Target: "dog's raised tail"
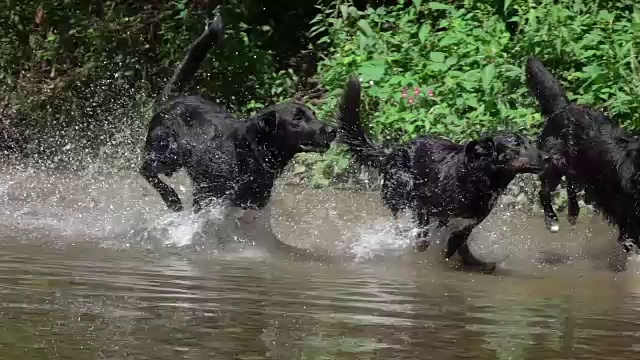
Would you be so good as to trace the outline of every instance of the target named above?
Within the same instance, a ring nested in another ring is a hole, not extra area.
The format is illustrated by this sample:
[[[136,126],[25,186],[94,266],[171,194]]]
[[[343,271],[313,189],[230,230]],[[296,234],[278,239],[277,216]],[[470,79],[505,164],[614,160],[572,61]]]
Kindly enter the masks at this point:
[[[208,21],[204,31],[190,46],[184,58],[180,64],[176,69],[171,79],[165,86],[162,94],[159,100],[164,101],[173,96],[177,96],[183,92],[185,87],[194,77],[206,57],[209,50],[221,42],[224,34],[224,26],[221,16],[217,15],[212,21]]]
[[[537,57],[532,56],[527,59],[525,69],[527,85],[530,90],[538,101],[540,106],[542,115],[546,117],[550,116],[570,104],[568,97],[560,84],[555,77],[551,74]]]
[[[339,106],[337,118],[338,128],[338,142],[347,145],[351,153],[359,164],[380,167],[382,158],[386,155],[385,150],[372,142],[367,136],[365,130],[362,126],[360,117],[361,103],[361,85],[358,78],[352,77],[348,81]]]

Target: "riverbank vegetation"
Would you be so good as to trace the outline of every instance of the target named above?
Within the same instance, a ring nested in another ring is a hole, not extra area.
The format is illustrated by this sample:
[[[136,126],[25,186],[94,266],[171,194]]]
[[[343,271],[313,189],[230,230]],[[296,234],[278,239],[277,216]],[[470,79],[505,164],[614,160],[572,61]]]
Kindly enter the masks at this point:
[[[448,1],[328,0],[306,1],[208,0],[81,1],[77,0],[10,0],[0,3],[0,118],[1,150],[56,167],[85,167],[105,159],[119,159],[123,166],[134,166],[148,117],[148,109],[194,37],[202,31],[205,21],[219,5],[229,29],[223,47],[210,55],[196,81],[198,90],[222,102],[242,116],[273,102],[296,96],[313,105],[321,117],[330,119],[347,76],[357,73],[364,83],[364,117],[374,138],[386,145],[429,133],[463,141],[487,132],[509,128],[535,136],[542,121],[524,85],[522,69],[525,57],[535,53],[557,74],[574,100],[603,107],[631,133],[640,129],[640,64],[640,7],[630,0],[608,1],[572,0],[480,0]],[[362,185],[368,177],[351,165],[348,155],[337,145],[328,154],[303,156],[290,169],[291,176],[312,186]]]

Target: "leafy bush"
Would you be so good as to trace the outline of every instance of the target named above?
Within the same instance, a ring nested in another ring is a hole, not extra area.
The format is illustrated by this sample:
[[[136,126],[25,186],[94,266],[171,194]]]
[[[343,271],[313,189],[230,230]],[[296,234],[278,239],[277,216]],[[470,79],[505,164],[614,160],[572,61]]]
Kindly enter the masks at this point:
[[[124,127],[142,127],[148,118],[146,110],[184,55],[186,48],[204,28],[204,20],[210,18],[220,1],[143,1],[113,0],[101,1],[39,0],[15,1],[0,2],[0,79],[4,80],[2,88],[4,105],[9,105],[1,114],[0,135],[6,132],[5,127],[17,128],[26,133],[36,152],[53,155],[70,143],[79,151],[97,150],[113,141]],[[263,7],[257,2],[232,0],[222,10],[228,33],[222,47],[210,56],[199,73],[197,84],[202,92],[240,113],[245,113],[292,95],[295,76],[289,71],[279,70],[271,44],[274,30],[272,20],[258,17]],[[280,0],[279,5],[286,8],[287,0]]]
[[[321,118],[331,119],[347,77],[358,74],[364,82],[364,118],[376,138],[385,144],[406,141],[427,133],[462,141],[499,129],[515,129],[535,137],[542,120],[524,85],[522,67],[526,57],[536,53],[562,81],[571,97],[580,102],[604,107],[630,131],[640,131],[640,85],[638,55],[640,48],[640,10],[633,0],[478,0],[448,1],[318,0],[311,2],[276,0],[268,3],[251,0],[230,0],[222,10],[228,29],[225,45],[206,61],[197,81],[200,90],[242,114],[294,95],[299,84],[299,72],[292,71],[297,65],[291,63],[301,48],[309,44],[322,59],[319,65],[320,93],[327,92],[317,110]],[[81,147],[102,146],[125,126],[140,129],[147,118],[144,112],[184,54],[184,49],[202,29],[203,22],[219,4],[220,0],[104,1],[56,0],[10,0],[0,3],[0,73],[2,97],[2,126],[21,126],[46,135],[65,133]],[[301,160],[308,181],[319,186],[336,185],[358,173],[348,163],[348,153],[337,145],[325,156],[310,156]],[[107,130],[110,139],[95,141],[102,128]],[[63,149],[66,140],[49,146]]]
[[[319,65],[325,87],[332,90],[326,104],[325,114],[332,111],[348,75],[359,75],[363,83],[365,119],[375,137],[383,143],[406,141],[427,133],[444,136],[456,141],[465,141],[491,131],[506,129],[522,131],[533,137],[540,131],[541,117],[525,86],[523,68],[525,58],[534,54],[540,57],[561,80],[570,96],[579,102],[603,106],[629,130],[639,129],[640,84],[637,56],[640,46],[640,10],[630,0],[618,2],[553,0],[533,1],[489,1],[467,0],[450,4],[422,1],[398,1],[397,4],[359,10],[349,1],[336,0],[316,17],[312,34],[318,34],[317,42],[330,44],[331,51]]]

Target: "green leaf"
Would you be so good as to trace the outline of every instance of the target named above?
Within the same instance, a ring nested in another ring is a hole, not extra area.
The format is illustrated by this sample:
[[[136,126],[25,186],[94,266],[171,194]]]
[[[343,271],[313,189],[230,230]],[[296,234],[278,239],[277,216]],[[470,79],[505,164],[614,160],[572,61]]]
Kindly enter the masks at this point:
[[[346,19],[348,15],[348,7],[345,5],[340,5],[339,8],[343,19]]]
[[[584,71],[589,77],[594,78],[598,76],[602,72],[599,66],[597,65],[590,65],[583,68]]]
[[[450,6],[448,5],[437,2],[431,2],[427,5],[432,9],[437,10],[446,10],[450,9]]]
[[[413,0],[413,4],[414,4],[417,10],[420,10],[421,5],[422,1],[423,0]]]
[[[445,54],[441,52],[432,52],[431,51],[430,56],[431,61],[438,63],[443,63],[445,60]]]
[[[395,85],[399,84],[403,81],[404,77],[403,76],[395,75],[389,79],[388,84],[395,84]]]
[[[485,89],[489,87],[495,76],[496,70],[496,69],[494,64],[489,64],[483,69],[482,74],[482,82]]]
[[[420,42],[423,43],[426,41],[429,35],[430,30],[428,24],[423,24],[420,28],[418,35]]]
[[[380,80],[384,76],[386,69],[386,64],[384,60],[372,60],[364,63],[360,66],[359,71],[363,82],[376,81]]]
[[[506,64],[502,66],[503,73],[507,76],[518,77],[522,74],[523,70],[519,67],[513,65],[507,64]]]
[[[344,169],[348,167],[349,163],[349,159],[347,158],[340,158],[337,163],[336,166],[336,168],[340,169]]]
[[[435,72],[443,72],[447,70],[448,70],[448,66],[447,66],[443,63],[432,63],[427,66],[428,71],[429,70]]]
[[[448,67],[450,67],[458,62],[458,57],[455,55],[448,57],[445,62],[445,65]]]
[[[375,35],[368,22],[367,21],[367,20],[362,19],[358,21],[357,24],[360,29],[365,35],[369,37],[373,37]]]
[[[443,47],[454,44],[458,42],[458,36],[455,34],[449,34],[445,33],[445,35],[440,39],[439,44],[439,45]]]
[[[478,99],[474,97],[469,97],[465,99],[464,100],[465,104],[476,109],[478,109],[480,106],[478,102]]]
[[[504,1],[504,5],[503,9],[505,13],[506,13],[509,8],[510,4],[511,4],[511,0],[506,0]]]

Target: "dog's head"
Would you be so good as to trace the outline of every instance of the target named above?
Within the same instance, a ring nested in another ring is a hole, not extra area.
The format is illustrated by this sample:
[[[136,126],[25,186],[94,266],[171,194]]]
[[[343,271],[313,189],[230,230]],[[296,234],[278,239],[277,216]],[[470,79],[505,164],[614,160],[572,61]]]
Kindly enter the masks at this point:
[[[491,137],[485,137],[478,140],[474,140],[468,143],[465,148],[465,153],[467,158],[473,161],[480,161],[489,162],[496,166],[517,174],[524,173],[539,173],[544,170],[549,161],[549,156],[545,153],[541,151],[525,137],[519,134],[513,133],[504,133]]]
[[[337,135],[337,130],[318,120],[313,110],[303,104],[293,101],[287,101],[272,106],[264,110],[257,116],[259,125],[263,134],[267,134],[271,138],[271,142],[275,142],[279,148],[284,148],[295,153],[302,152],[323,152],[327,151]]]
[[[526,137],[516,133],[504,133],[494,137],[496,152],[496,161],[499,166],[503,166],[507,169],[515,173],[539,173],[543,171],[547,165],[550,159],[548,155],[540,150]]]

